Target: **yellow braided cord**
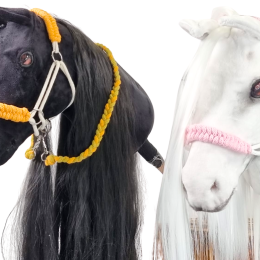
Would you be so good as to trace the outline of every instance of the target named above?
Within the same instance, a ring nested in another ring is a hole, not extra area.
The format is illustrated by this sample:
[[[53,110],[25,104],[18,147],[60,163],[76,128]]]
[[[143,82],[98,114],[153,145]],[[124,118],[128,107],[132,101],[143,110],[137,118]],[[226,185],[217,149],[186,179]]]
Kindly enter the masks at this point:
[[[52,42],[61,42],[61,35],[60,35],[58,27],[55,19],[49,14],[47,12],[37,8],[31,9],[32,13],[33,12],[44,20],[47,30],[49,37],[49,38],[51,41]]]
[[[26,150],[25,155],[26,158],[29,159],[33,159],[35,158],[35,154],[33,150],[34,144],[34,135],[32,135],[31,138],[31,144],[30,148]]]
[[[83,152],[78,156],[76,157],[59,156],[51,155],[48,156],[45,161],[45,165],[47,166],[55,164],[55,162],[60,163],[66,163],[70,164],[80,162],[85,159],[89,157],[96,151],[99,146],[111,117],[114,107],[116,103],[120,88],[121,81],[120,80],[119,69],[115,60],[110,50],[103,45],[99,44],[96,44],[100,47],[106,52],[109,58],[113,68],[114,78],[114,84],[112,89],[107,103],[105,106],[104,111],[96,130],[96,133],[92,142],[90,146]]]
[[[28,122],[30,118],[30,113],[27,108],[20,108],[12,105],[8,105],[3,103],[0,103],[0,118],[7,120],[10,120],[16,122]]]

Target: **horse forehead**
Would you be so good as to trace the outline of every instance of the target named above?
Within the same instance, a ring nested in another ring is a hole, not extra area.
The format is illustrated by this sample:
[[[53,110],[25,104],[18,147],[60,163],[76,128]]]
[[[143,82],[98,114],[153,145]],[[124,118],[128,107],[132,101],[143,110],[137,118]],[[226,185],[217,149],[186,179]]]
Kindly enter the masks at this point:
[[[6,57],[14,57],[23,51],[31,51],[35,55],[37,55],[37,60],[45,57],[47,53],[51,53],[51,42],[49,41],[47,32],[43,21],[38,20],[36,25],[32,24],[28,25],[24,25],[11,22],[8,23],[5,29],[0,30],[0,54],[1,58]]]
[[[260,53],[260,41],[249,33],[240,29],[236,28],[230,28],[230,32],[229,36],[226,40],[226,44],[230,49],[231,53],[239,54],[242,55],[250,53],[250,54],[247,58],[249,57],[252,58],[253,51],[256,52]]]
[[[18,39],[23,38],[24,38],[25,43],[27,38],[28,40],[31,36],[33,31],[30,27],[17,24],[12,22],[8,22],[6,28],[0,31],[0,36],[3,40],[7,40],[10,42],[16,42]]]
[[[25,24],[23,23],[11,21],[6,21],[6,27],[0,30],[0,43],[1,43],[5,40],[7,40],[11,42],[16,42],[20,39],[24,39],[22,40],[25,41],[20,43],[33,42],[38,44],[42,43],[42,42],[45,37],[47,42],[48,40],[48,36],[45,24],[43,20],[35,15],[34,13],[31,13],[30,22]],[[1,13],[1,7],[0,10],[0,21],[2,20]]]
[[[232,79],[232,83],[235,80],[242,82],[245,81],[250,81],[253,77],[259,76],[260,66],[260,41],[247,34],[240,30],[236,30],[235,32],[228,37],[224,38],[220,38],[216,43],[215,47],[213,50],[206,68],[207,73],[206,76],[210,77],[211,81],[214,79],[218,81]]]

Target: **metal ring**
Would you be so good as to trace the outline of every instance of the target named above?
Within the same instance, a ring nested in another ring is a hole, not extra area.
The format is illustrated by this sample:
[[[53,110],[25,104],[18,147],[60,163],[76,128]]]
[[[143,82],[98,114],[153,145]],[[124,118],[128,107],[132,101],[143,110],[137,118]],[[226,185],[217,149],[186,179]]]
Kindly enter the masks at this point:
[[[42,110],[34,108],[30,113],[32,113],[34,111],[40,113],[41,113],[41,114],[44,118],[44,114]],[[33,125],[40,125],[38,124],[42,123],[41,119],[40,121],[33,123],[29,121],[30,124]],[[32,117],[34,120],[35,121],[34,117]]]
[[[47,152],[43,152],[41,156],[41,160],[44,162],[47,158],[47,156],[51,153]]]
[[[45,120],[49,122],[48,123],[45,127],[44,129],[40,129],[41,127],[40,125],[39,129],[41,133],[42,132],[45,136],[46,138],[46,136],[52,129],[52,125],[50,120],[48,119]],[[49,125],[49,129],[48,127]]]
[[[59,52],[52,51],[52,54],[51,55],[54,62],[57,61],[63,61],[63,57],[61,53]],[[54,54],[54,53],[60,56],[60,60],[55,59]]]

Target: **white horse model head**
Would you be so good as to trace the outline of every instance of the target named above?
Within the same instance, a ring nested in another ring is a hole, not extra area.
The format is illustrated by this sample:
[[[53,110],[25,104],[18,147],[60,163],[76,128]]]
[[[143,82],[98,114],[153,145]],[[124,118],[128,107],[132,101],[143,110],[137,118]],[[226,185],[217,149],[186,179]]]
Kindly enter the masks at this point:
[[[190,217],[194,217],[198,222],[198,227],[206,223],[210,242],[214,247],[217,260],[230,260],[247,259],[249,242],[248,233],[248,218],[254,218],[255,225],[254,230],[255,235],[254,242],[255,259],[258,259],[259,241],[259,212],[254,207],[254,203],[259,202],[260,186],[260,161],[258,149],[260,142],[260,20],[254,17],[238,15],[234,10],[222,7],[213,10],[211,19],[197,21],[191,20],[182,20],[179,25],[192,36],[202,40],[200,47],[191,65],[185,74],[179,90],[174,122],[157,212],[157,223],[163,245],[165,259],[170,260],[179,259],[184,260],[193,258],[193,246],[189,223]],[[214,212],[220,213],[195,213],[195,211]],[[203,232],[200,232],[200,241],[203,241]]]
[[[252,155],[254,149],[250,145],[260,144],[260,25],[260,21],[255,18],[246,16],[231,15],[222,17],[217,21],[223,26],[219,27],[216,20],[204,20],[197,23],[186,19],[179,24],[192,35],[198,37],[210,35],[218,38],[201,79],[196,107],[191,119],[191,124],[200,124],[196,127],[189,127],[188,132],[193,135],[190,139],[195,142],[191,143],[188,157],[182,172],[182,179],[187,195],[188,202],[195,210],[212,211],[218,211],[223,209],[230,199],[238,183],[239,178],[246,168],[254,164],[259,164],[260,160]],[[252,182],[252,186],[259,192],[260,178],[257,182]],[[213,14],[214,18],[219,18],[217,14],[221,14],[218,8]]]

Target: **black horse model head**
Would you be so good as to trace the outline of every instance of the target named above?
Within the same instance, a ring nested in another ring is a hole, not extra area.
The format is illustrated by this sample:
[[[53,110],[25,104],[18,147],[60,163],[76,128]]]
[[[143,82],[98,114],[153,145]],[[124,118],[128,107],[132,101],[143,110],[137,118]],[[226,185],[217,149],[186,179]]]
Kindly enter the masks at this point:
[[[45,147],[41,144],[35,158],[32,162],[18,206],[15,234],[16,259],[41,260],[116,259],[138,259],[138,242],[140,226],[140,215],[138,181],[135,165],[135,152],[142,148],[142,153],[149,155],[149,160],[155,158],[157,151],[148,144],[147,138],[153,126],[153,109],[149,98],[140,86],[119,66],[121,81],[121,87],[115,107],[105,134],[95,154],[79,163],[70,165],[63,163],[53,167],[46,167],[42,161],[40,156]],[[71,157],[79,155],[91,144],[98,124],[114,83],[114,72],[106,53],[79,30],[67,22],[57,18],[57,23],[62,39],[59,45],[60,52],[76,89],[75,99],[68,79],[65,74],[59,71],[42,113],[47,120],[61,114],[59,135],[58,154]],[[52,56],[53,47],[48,35],[44,20],[33,12],[23,9],[14,9],[0,8],[0,102],[33,111],[41,93],[53,61]],[[0,161],[1,165],[11,158],[15,151],[34,132],[30,122],[14,122],[6,119],[7,115],[2,113],[0,121]],[[35,117],[36,122],[40,120],[40,115]],[[47,136],[48,148],[51,145]],[[74,102],[68,107],[73,97]]]

